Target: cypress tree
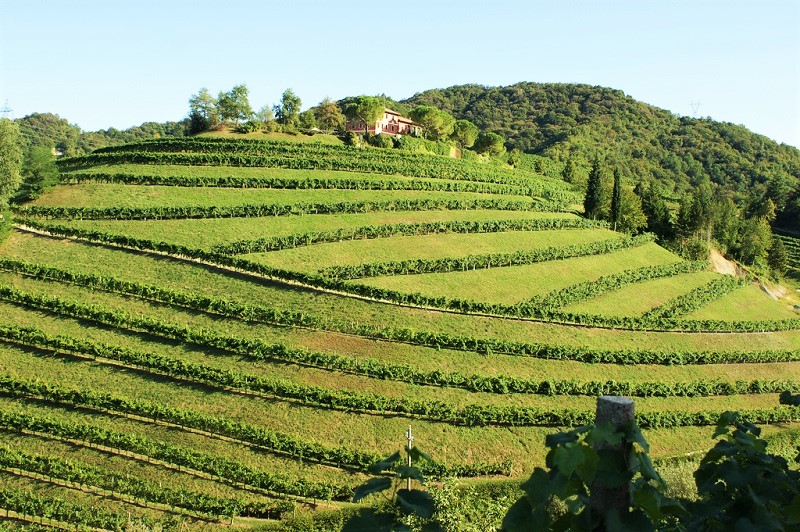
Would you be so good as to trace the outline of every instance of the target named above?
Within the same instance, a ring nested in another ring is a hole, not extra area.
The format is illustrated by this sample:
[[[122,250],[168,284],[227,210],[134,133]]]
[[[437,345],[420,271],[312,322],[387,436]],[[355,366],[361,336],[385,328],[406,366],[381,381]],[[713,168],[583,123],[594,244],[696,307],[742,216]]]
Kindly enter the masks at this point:
[[[587,218],[596,219],[602,219],[603,211],[603,207],[606,199],[605,192],[602,181],[602,173],[599,158],[595,158],[588,179],[586,196],[584,200],[584,213]]]
[[[781,275],[787,271],[788,257],[781,238],[773,234],[772,243],[769,249],[767,259],[769,267],[778,275]]]
[[[611,216],[610,220],[613,224],[613,229],[616,231],[620,218],[622,197],[621,190],[621,179],[619,169],[615,167],[613,174],[613,192],[611,202]]]

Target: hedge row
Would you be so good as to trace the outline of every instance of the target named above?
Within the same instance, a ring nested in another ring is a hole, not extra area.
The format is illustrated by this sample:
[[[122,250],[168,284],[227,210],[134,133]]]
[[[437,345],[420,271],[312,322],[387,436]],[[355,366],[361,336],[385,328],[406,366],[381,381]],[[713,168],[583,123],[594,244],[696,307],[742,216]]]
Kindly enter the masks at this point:
[[[577,283],[530,300],[525,305],[529,305],[554,309],[560,308],[579,301],[586,300],[606,292],[618,289],[628,284],[637,283],[652,279],[675,276],[681,274],[706,270],[709,265],[708,261],[683,261],[672,264],[651,266],[635,269],[600,277],[594,280]]]
[[[375,359],[356,359],[262,342],[215,334],[205,330],[196,330],[164,322],[156,333],[146,320],[130,318],[130,326],[119,326],[136,332],[144,331],[163,338],[191,343],[202,347],[222,350],[260,360],[289,362],[381,379],[433,386],[462,388],[472,391],[498,394],[519,393],[546,395],[620,395],[644,397],[693,397],[769,393],[800,390],[800,383],[784,380],[760,380],[727,382],[718,380],[698,380],[687,382],[649,382],[553,380],[533,380],[504,375],[490,376],[461,374],[457,372],[421,371],[410,365],[389,364]],[[66,352],[117,361],[125,365],[162,373],[171,377],[210,385],[264,393],[273,393],[263,388],[265,379],[253,375],[215,369],[199,364],[185,363],[171,358],[100,343],[94,343],[68,336],[52,336],[30,327],[0,326],[0,341],[57,352]],[[350,450],[345,456],[332,450],[318,451],[281,434],[268,440],[292,441],[278,449],[270,447],[273,451],[316,459],[322,462],[362,469],[381,457],[369,456],[355,461]],[[224,435],[257,443],[240,433]],[[458,476],[469,476],[460,471]],[[441,476],[449,472],[442,470]]]
[[[496,176],[496,168],[491,168],[491,174],[487,176],[486,169],[443,169],[439,165],[424,161],[418,163],[407,161],[357,160],[346,156],[314,157],[289,157],[227,154],[185,153],[161,153],[131,152],[127,153],[97,154],[59,161],[61,168],[90,165],[137,164],[204,166],[269,167],[303,170],[329,170],[400,175],[411,177],[495,183],[526,187],[529,195],[567,202],[574,202],[578,199],[575,193],[560,187],[564,183],[546,178],[523,178],[508,176],[500,178]]]
[[[47,435],[54,438],[84,442],[91,445],[99,445],[126,452],[142,455],[177,466],[187,468],[210,475],[235,486],[241,484],[279,495],[291,495],[310,499],[341,500],[346,501],[352,498],[352,488],[345,485],[309,481],[261,471],[244,465],[241,461],[229,459],[133,434],[125,434],[83,422],[74,422],[27,414],[0,411],[0,428],[17,432],[32,432]]]
[[[386,397],[374,394],[340,390],[331,390],[284,380],[272,380],[262,379],[253,385],[260,393],[318,408],[385,415],[390,414],[416,418],[459,426],[511,425],[516,426],[557,426],[581,424],[587,412],[565,409],[553,411],[527,407],[471,404],[460,408],[441,401]],[[160,419],[171,420],[171,409],[160,405],[142,403],[135,405],[124,399],[87,391],[63,390],[37,383],[27,386],[29,391],[22,392],[24,385],[10,378],[0,379],[0,388],[7,393],[32,393],[51,401],[62,401],[81,406],[133,413],[137,407],[143,410],[138,414],[155,420]],[[188,371],[204,372],[195,379],[202,382],[210,380],[213,369],[190,367],[171,360],[171,367],[183,366]],[[189,423],[182,423],[176,418],[173,423],[193,426]],[[218,375],[230,378],[225,372],[217,371]]]
[[[82,172],[78,171],[61,174],[60,182],[70,184],[92,182],[156,186],[253,188],[290,189],[380,190],[408,190],[481,193],[526,196],[532,195],[532,189],[523,186],[469,181],[461,181],[404,179],[313,178],[278,177],[260,176],[168,176],[99,172]]]
[[[141,479],[109,471],[104,471],[85,464],[74,462],[57,457],[35,455],[26,453],[18,449],[0,446],[0,468],[17,470],[40,475],[64,484],[76,484],[127,495],[136,499],[138,503],[167,505],[171,507],[179,507],[206,517],[232,516],[273,519],[280,518],[281,514],[295,509],[291,501],[250,501],[240,498],[225,498],[178,487],[166,487]]]
[[[502,210],[552,212],[565,212],[569,209],[565,203],[538,200],[522,201],[477,198],[452,200],[438,199],[403,199],[382,201],[279,204],[247,204],[232,206],[165,206],[143,207],[66,207],[31,205],[14,206],[14,212],[21,215],[60,219],[113,220],[140,220],[229,218],[302,215],[309,214],[331,214],[394,211],[465,210]]]
[[[209,455],[185,449],[178,453],[171,451],[166,458],[161,450],[165,447],[171,450],[175,447],[158,442],[154,448],[132,448],[130,443],[144,439],[134,435],[125,435],[123,442],[95,442],[85,437],[77,437],[55,433],[59,436],[80,439],[134,452],[274,492],[309,498],[330,498],[340,500],[352,489],[343,485],[323,484],[262,472],[253,475],[253,471],[239,462],[215,457],[208,463]],[[525,407],[470,405],[459,411],[459,420],[452,420],[453,424],[464,426],[507,425],[516,426],[548,426],[569,427],[589,424],[594,417],[593,411],[564,408],[544,410]],[[55,388],[40,382],[20,381],[5,377],[0,379],[0,388],[5,393],[17,396],[40,397],[51,402],[83,407],[118,410],[127,400],[108,395]],[[719,411],[676,411],[664,410],[636,414],[637,422],[642,428],[668,428],[715,425],[719,417]],[[741,417],[753,423],[768,424],[792,422],[800,420],[800,407],[781,405],[771,409],[740,410]],[[55,425],[75,426],[68,422],[48,423],[45,429],[33,427],[19,419],[33,416],[0,412],[0,426],[14,430],[32,430],[53,434]],[[81,424],[81,428],[91,434],[110,435],[111,431]],[[151,419],[157,420],[166,407],[157,405]],[[449,407],[440,404],[436,408],[443,414]],[[192,457],[197,466],[183,458],[186,454]],[[450,408],[449,413],[455,413],[455,409]],[[225,470],[217,471],[223,465]],[[232,466],[233,472],[227,471]]]
[[[212,246],[212,252],[233,255],[283,250],[320,243],[337,242],[347,240],[384,238],[395,236],[411,236],[431,234],[465,234],[519,231],[542,231],[547,230],[605,228],[608,223],[582,218],[551,218],[546,219],[510,219],[479,221],[465,221],[413,222],[365,226],[332,230],[299,233],[283,236],[238,241]]]
[[[651,310],[644,315],[645,320],[656,320],[662,318],[678,318],[686,315],[693,311],[701,308],[710,302],[716,300],[729,293],[750,283],[750,278],[740,278],[726,275],[722,275],[713,279],[704,285],[696,288],[685,294],[678,296]]]
[[[578,361],[596,363],[676,365],[693,364],[782,362],[800,360],[800,350],[707,351],[655,351],[644,349],[599,349],[582,346],[570,346],[513,341],[494,338],[479,338],[429,331],[417,331],[410,329],[347,323],[330,323],[320,317],[301,312],[272,308],[261,305],[244,304],[194,293],[182,292],[97,275],[73,273],[60,269],[0,258],[0,268],[38,279],[70,283],[89,288],[121,293],[161,303],[232,318],[283,326],[297,326],[331,330],[382,340],[395,341],[437,348],[445,348],[489,354],[494,353],[550,359]],[[12,302],[81,318],[99,320],[106,324],[128,323],[125,313],[100,311],[93,307],[42,296],[29,295],[12,287],[0,287],[0,298]],[[149,330],[158,330],[159,322],[148,324]]]
[[[32,328],[12,327],[0,327],[0,338],[6,342],[58,353],[64,352],[115,361],[127,366],[154,372],[175,379],[229,389],[266,394],[271,396],[306,402],[299,394],[297,386],[310,390],[319,398],[331,395],[330,391],[318,387],[297,385],[283,379],[270,379],[228,370],[222,370],[199,364],[189,363],[167,357],[99,343],[94,343],[67,336],[51,336]],[[55,394],[55,388],[50,387],[46,399],[77,401],[80,405],[138,415],[151,419],[166,420],[174,424],[231,438],[267,449],[276,453],[335,466],[366,471],[369,465],[381,460],[382,456],[341,448],[333,448],[311,443],[283,434],[255,427],[244,423],[166,407],[162,405],[141,402],[84,392],[85,396],[75,400],[75,392]],[[508,464],[481,464],[450,467],[435,461],[426,466],[426,473],[440,478],[446,476],[477,476],[491,474],[508,474]],[[44,396],[42,390],[17,383],[13,390]],[[193,333],[187,330],[185,336],[202,337],[204,332]],[[0,384],[0,389],[9,389],[11,385]],[[230,339],[231,343],[246,343],[236,339]],[[259,342],[252,342],[257,348]]]
[[[398,304],[453,310],[457,312],[519,317],[545,321],[596,327],[634,330],[712,332],[769,332],[800,329],[800,319],[749,321],[691,320],[648,316],[642,317],[628,317],[575,314],[529,302],[512,305],[496,304],[453,298],[427,296],[419,293],[411,293],[375,287],[350,281],[335,279],[316,274],[309,274],[277,268],[254,262],[245,258],[191,248],[185,246],[44,223],[31,219],[22,219],[24,225],[56,235],[81,238],[92,242],[116,245],[141,250],[162,252],[170,255],[187,257],[286,282],[295,282],[316,288],[333,290]],[[651,236],[639,235],[636,239],[647,240]]]
[[[7,513],[12,511],[30,518],[39,518],[43,524],[45,519],[67,523],[75,527],[91,527],[96,529],[116,531],[121,532],[128,529],[132,521],[127,513],[121,513],[113,512],[100,506],[78,504],[51,496],[41,497],[31,492],[8,486],[0,486],[0,507]],[[156,524],[148,519],[148,525]]]
[[[556,246],[530,250],[522,250],[509,253],[493,253],[463,257],[430,259],[422,258],[397,261],[366,263],[351,265],[333,266],[322,269],[319,273],[322,277],[340,281],[367,277],[449,272],[501,267],[506,267],[592,255],[605,254],[614,251],[643,245],[653,241],[652,233],[633,237],[616,238],[599,241],[563,246]]]
[[[255,141],[192,139],[185,139],[180,142],[151,141],[95,151],[92,155],[58,160],[59,166],[66,168],[85,165],[130,163],[143,164],[255,166],[266,166],[301,169],[338,170],[400,175],[416,177],[489,182],[535,187],[537,195],[550,194],[575,196],[569,185],[560,180],[547,178],[537,174],[501,165],[488,165],[481,162],[388,150],[361,149],[352,147],[271,141]]]

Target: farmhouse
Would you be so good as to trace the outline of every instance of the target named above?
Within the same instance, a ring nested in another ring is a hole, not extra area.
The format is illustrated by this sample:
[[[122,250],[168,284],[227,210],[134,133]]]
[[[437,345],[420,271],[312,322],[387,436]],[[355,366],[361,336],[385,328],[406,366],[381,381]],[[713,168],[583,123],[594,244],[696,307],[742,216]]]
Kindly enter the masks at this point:
[[[411,120],[402,116],[397,112],[390,109],[386,108],[382,118],[367,127],[363,121],[353,120],[347,120],[346,125],[346,130],[358,133],[363,133],[368,132],[374,134],[383,133],[393,135],[412,135],[416,136],[421,133],[422,127]]]

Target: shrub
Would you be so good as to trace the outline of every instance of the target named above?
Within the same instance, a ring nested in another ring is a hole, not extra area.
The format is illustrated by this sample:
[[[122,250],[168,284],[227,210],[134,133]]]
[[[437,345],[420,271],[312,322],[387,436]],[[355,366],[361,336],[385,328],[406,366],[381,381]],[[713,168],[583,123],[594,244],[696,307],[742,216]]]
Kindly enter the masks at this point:
[[[369,144],[375,147],[382,148],[394,148],[394,143],[393,138],[389,135],[381,133],[377,135],[370,135],[368,139]]]

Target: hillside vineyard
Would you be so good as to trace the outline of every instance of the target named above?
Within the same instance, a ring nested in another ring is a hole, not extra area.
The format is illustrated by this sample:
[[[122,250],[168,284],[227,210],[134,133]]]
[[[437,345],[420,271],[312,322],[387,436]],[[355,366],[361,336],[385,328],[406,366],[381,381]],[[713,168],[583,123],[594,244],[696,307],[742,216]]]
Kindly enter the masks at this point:
[[[686,261],[657,244],[651,234],[628,236],[578,214],[581,197],[568,183],[500,163],[331,144],[200,136],[134,143],[60,161],[61,183],[35,201],[15,208],[15,230],[0,249],[0,507],[27,520],[114,530],[133,520],[150,525],[215,527],[237,522],[279,527],[279,520],[312,510],[346,508],[371,464],[403,445],[407,426],[434,461],[419,465],[433,481],[455,476],[467,484],[489,479],[521,480],[544,461],[546,435],[593,420],[596,395],[617,394],[635,398],[637,418],[658,461],[702,453],[713,445],[710,428],[724,411],[737,410],[771,437],[796,434],[800,408],[778,404],[781,391],[800,392],[800,316],[766,294],[751,280],[715,273],[706,261]],[[785,237],[792,268],[797,268],[799,241]]]

